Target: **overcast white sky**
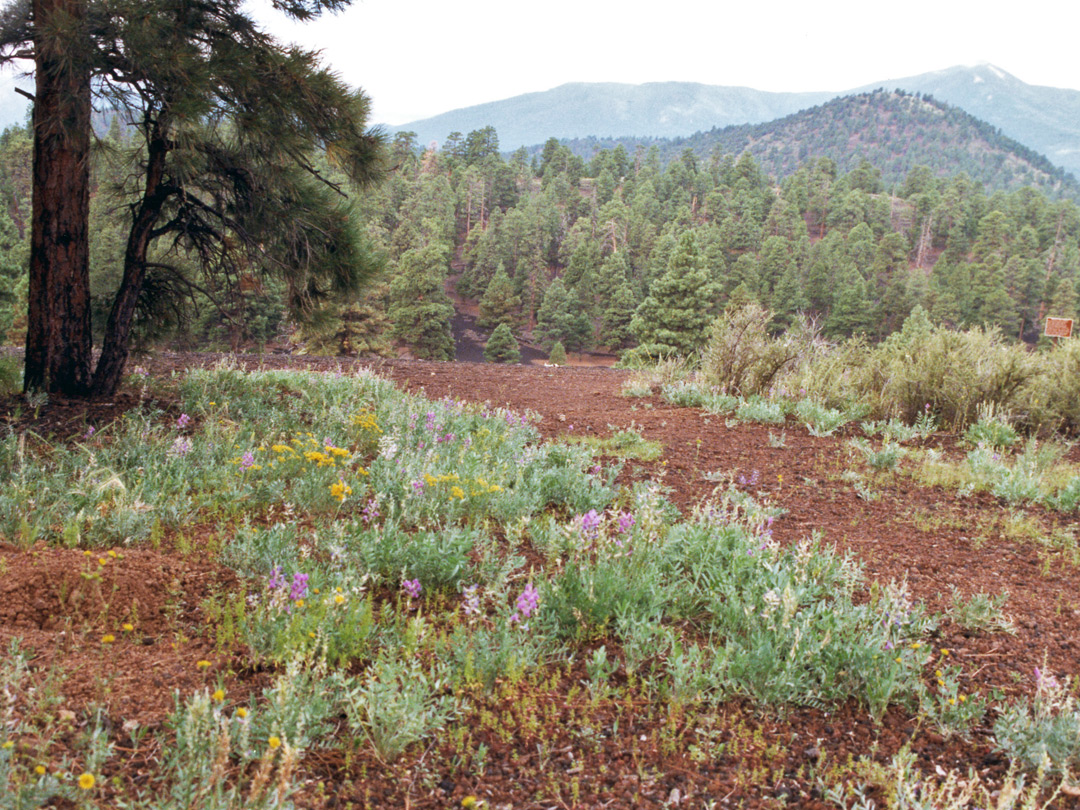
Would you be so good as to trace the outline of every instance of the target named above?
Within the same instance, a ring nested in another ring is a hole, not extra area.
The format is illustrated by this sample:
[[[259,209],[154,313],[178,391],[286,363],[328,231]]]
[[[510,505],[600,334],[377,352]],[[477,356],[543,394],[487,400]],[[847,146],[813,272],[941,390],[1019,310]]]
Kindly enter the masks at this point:
[[[268,0],[248,0],[250,9],[281,39],[323,50],[324,60],[353,85],[363,87],[374,103],[373,123],[400,124],[459,108],[578,81],[637,83],[674,80],[747,87],[770,91],[836,91],[956,66],[990,62],[1029,84],[1080,89],[1080,4],[1072,0],[1035,0],[1007,6],[1009,13],[993,10],[991,4],[940,0],[907,0],[901,3],[772,0],[730,3],[714,0],[661,0],[642,5],[606,0],[541,0],[532,4],[505,0],[357,0],[346,12],[300,26],[270,11]]]

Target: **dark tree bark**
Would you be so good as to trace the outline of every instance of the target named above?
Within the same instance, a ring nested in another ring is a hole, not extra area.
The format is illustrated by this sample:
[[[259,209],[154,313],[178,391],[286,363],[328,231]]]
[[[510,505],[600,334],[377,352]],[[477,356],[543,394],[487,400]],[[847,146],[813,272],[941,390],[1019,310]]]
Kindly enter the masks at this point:
[[[138,300],[146,274],[148,252],[154,227],[171,190],[164,182],[168,145],[160,126],[154,125],[154,135],[149,144],[143,197],[135,211],[125,251],[123,277],[106,325],[101,355],[93,378],[92,395],[101,397],[110,396],[118,389],[129,353],[130,334]]]
[[[25,359],[24,391],[82,395],[89,393],[92,343],[89,292],[89,165],[91,122],[90,71],[78,54],[77,35],[85,16],[85,0],[33,0],[36,91],[34,111],[33,205],[29,286],[28,328]]]

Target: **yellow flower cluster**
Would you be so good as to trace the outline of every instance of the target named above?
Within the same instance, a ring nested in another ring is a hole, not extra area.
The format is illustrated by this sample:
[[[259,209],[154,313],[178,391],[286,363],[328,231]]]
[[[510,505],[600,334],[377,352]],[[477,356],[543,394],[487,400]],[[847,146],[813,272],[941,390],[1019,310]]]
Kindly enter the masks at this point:
[[[436,476],[426,473],[424,476],[424,480],[427,486],[435,486],[442,483],[453,482],[459,481],[460,477],[456,474],[444,474]]]
[[[320,467],[327,466],[335,466],[335,461],[333,457],[325,453],[318,451],[310,451],[304,453],[304,458]]]
[[[347,495],[351,494],[353,490],[350,486],[343,481],[340,480],[330,486],[331,495],[340,502],[344,501]]]
[[[380,434],[383,432],[379,426],[375,414],[365,410],[353,416],[352,421],[353,426],[362,430]]]

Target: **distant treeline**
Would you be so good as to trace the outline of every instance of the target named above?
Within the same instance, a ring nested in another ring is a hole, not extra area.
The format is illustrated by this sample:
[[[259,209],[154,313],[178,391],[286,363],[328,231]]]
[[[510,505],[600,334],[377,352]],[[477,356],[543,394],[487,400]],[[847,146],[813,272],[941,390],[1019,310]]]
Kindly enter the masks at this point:
[[[708,324],[731,303],[758,302],[776,313],[771,328],[778,333],[806,315],[831,339],[863,334],[876,341],[896,331],[917,305],[936,323],[952,327],[995,326],[1014,339],[1037,340],[1045,316],[1074,317],[1080,277],[1080,208],[1035,186],[991,191],[963,171],[946,177],[928,165],[913,165],[894,183],[868,158],[843,168],[833,159],[805,153],[778,177],[750,152],[716,148],[704,157],[689,145],[666,163],[660,145],[599,149],[587,160],[553,138],[537,152],[500,153],[497,132],[489,128],[453,136],[438,150],[422,150],[410,133],[399,133],[387,148],[395,168],[378,188],[354,196],[356,211],[373,246],[385,255],[386,273],[359,301],[328,301],[296,332],[286,323],[283,284],[270,281],[258,267],[213,288],[175,289],[164,271],[148,286],[139,323],[145,340],[168,339],[192,346],[230,348],[289,337],[311,351],[335,353],[391,352],[404,345],[419,357],[452,358],[450,289],[479,302],[481,327],[492,329],[505,323],[518,338],[569,349],[635,350],[643,354],[695,352],[705,341]],[[28,236],[30,145],[25,129],[9,129],[0,139],[0,329],[17,342],[25,310],[25,255]],[[106,135],[94,173],[92,276],[96,291],[116,284],[124,221],[124,168],[109,161],[109,141],[125,137],[115,124]],[[936,116],[931,100],[889,95]],[[168,256],[168,262],[185,261],[182,252]],[[864,105],[867,96],[843,102]]]

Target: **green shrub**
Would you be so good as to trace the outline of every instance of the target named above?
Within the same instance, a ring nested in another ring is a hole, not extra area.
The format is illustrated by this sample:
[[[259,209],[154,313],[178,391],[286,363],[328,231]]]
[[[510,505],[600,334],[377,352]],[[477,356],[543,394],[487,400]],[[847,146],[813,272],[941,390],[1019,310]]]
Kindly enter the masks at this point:
[[[22,367],[17,358],[8,356],[9,357],[0,357],[0,395],[7,395],[14,394],[21,390],[22,386]]]
[[[1011,758],[1019,760],[1025,767],[1034,770],[1046,767],[1053,772],[1074,771],[1080,766],[1080,714],[1074,698],[1070,695],[1068,680],[1061,684],[1051,675],[1037,668],[1035,672],[1036,682],[1036,694],[1033,702],[1023,698],[1007,708],[994,725],[994,734],[998,748]]]
[[[521,359],[520,347],[513,335],[508,324],[500,323],[493,332],[486,344],[484,350],[484,356],[489,362],[508,363],[518,363]]]
[[[565,365],[567,362],[567,357],[564,345],[561,341],[556,341],[553,345],[549,354],[549,363],[555,365]]]
[[[989,406],[984,406],[979,409],[979,417],[978,421],[970,425],[964,435],[965,440],[972,445],[983,445],[995,448],[1003,449],[1013,446],[1018,440],[1018,435],[1004,414],[994,412],[993,408]]]
[[[794,328],[775,338],[770,336],[769,327],[773,314],[754,302],[743,306],[725,311],[712,323],[709,340],[702,355],[702,370],[707,383],[728,393],[744,396],[763,395],[779,385],[784,374],[794,370],[802,358],[809,354],[814,340],[814,334],[806,327]]]

